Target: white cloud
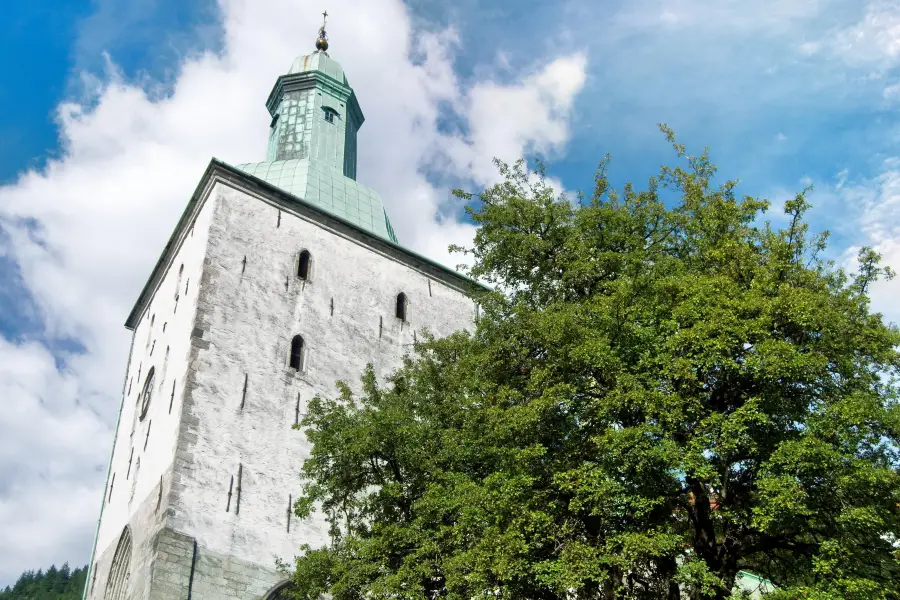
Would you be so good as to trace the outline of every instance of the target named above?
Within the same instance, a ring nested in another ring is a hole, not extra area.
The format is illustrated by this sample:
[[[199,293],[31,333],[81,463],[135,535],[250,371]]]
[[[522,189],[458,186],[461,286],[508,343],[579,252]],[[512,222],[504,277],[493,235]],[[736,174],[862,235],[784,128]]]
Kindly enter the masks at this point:
[[[776,187],[765,196],[771,201],[771,207],[764,217],[777,227],[785,227],[789,220],[782,210],[785,201],[793,198],[799,190],[814,184],[814,190],[807,196],[814,209],[808,214],[813,232],[829,230],[833,235],[829,252],[839,266],[851,273],[857,272],[858,266],[856,259],[860,246],[869,246],[882,255],[882,265],[891,267],[895,272],[900,273],[900,156],[883,160],[875,177],[855,177],[848,168],[841,169],[829,179],[813,181],[809,176],[802,177],[794,189]],[[877,281],[869,290],[873,310],[884,315],[885,320],[900,324],[900,278]]]
[[[562,148],[569,137],[568,119],[574,98],[585,82],[586,57],[581,53],[557,59],[516,84],[505,85],[489,81],[477,84],[470,90],[465,101],[465,110],[471,130],[467,140],[458,140],[452,147],[451,160],[460,173],[468,173],[478,182],[484,184],[493,182],[496,177],[496,170],[484,157],[497,157],[507,161],[517,158],[526,150],[546,155]]]
[[[900,4],[891,0],[883,0],[870,3],[863,17],[856,25],[839,32],[833,42],[838,51],[851,60],[883,63],[894,66],[900,58]]]
[[[0,223],[8,235],[7,245],[42,316],[47,339],[74,338],[87,352],[69,356],[61,368],[47,350],[35,343],[14,345],[0,339],[0,396],[6,401],[0,419],[0,527],[6,542],[0,550],[0,586],[22,570],[61,561],[85,563],[98,511],[130,340],[122,324],[211,155],[235,164],[264,157],[268,119],[263,103],[277,76],[286,70],[295,55],[311,50],[318,23],[318,4],[288,0],[221,0],[224,32],[223,54],[204,53],[185,60],[167,97],[122,80],[112,63],[102,78],[84,77],[93,87],[93,104],[68,103],[58,108],[63,157],[40,172],[24,172],[14,184],[0,188]],[[400,0],[341,1],[329,3],[331,55],[342,63],[367,115],[360,139],[360,181],[380,191],[403,244],[452,266],[461,258],[447,255],[447,244],[470,242],[473,228],[452,218],[458,206],[446,204],[447,191],[432,186],[422,171],[437,168],[450,177],[482,185],[492,180],[491,156],[513,161],[529,150],[558,154],[569,139],[568,121],[573,99],[585,83],[585,56],[547,56],[546,65],[508,83],[478,80],[463,88],[452,70],[457,38],[452,30],[428,34],[415,32]],[[440,106],[453,106],[468,125],[466,138],[439,131]],[[37,230],[27,230],[22,222],[38,222]]]
[[[659,24],[670,27],[701,28],[717,29],[726,27],[730,35],[756,30],[781,31],[793,28],[798,22],[806,21],[818,15],[824,6],[822,0],[757,0],[751,3],[740,0],[637,0],[626,4],[626,9],[617,17],[625,24],[643,26],[655,26]]]
[[[806,54],[825,52],[842,60],[852,66],[871,68],[870,76],[879,76],[884,72],[900,65],[900,4],[894,0],[875,0],[867,3],[863,13],[857,22],[847,26],[842,26],[829,30],[816,41],[808,41],[800,44],[800,51]]]
[[[900,81],[889,85],[884,88],[883,92],[883,96],[885,100],[891,103],[895,103],[900,102]]]
[[[836,181],[834,185],[836,189],[840,190],[847,182],[849,175],[849,169],[844,168],[835,175]]]
[[[900,273],[900,157],[892,157],[882,162],[880,174],[871,179],[846,184],[846,174],[841,180],[845,183],[836,189],[841,201],[859,215],[853,224],[858,230],[859,244],[849,248],[844,252],[841,262],[848,270],[856,271],[856,255],[860,245],[868,245],[883,256],[883,264],[889,266],[896,272]],[[900,324],[900,279],[881,280],[870,288],[873,309],[884,314],[885,319]]]
[[[73,370],[57,370],[53,355],[37,343],[12,345],[0,337],[0,398],[4,398],[0,423],[0,523],[3,529],[2,578],[9,579],[26,566],[48,566],[53,563],[84,561],[89,551],[94,527],[101,500],[97,486],[98,474],[92,470],[109,452],[108,426],[78,402],[90,394]]]

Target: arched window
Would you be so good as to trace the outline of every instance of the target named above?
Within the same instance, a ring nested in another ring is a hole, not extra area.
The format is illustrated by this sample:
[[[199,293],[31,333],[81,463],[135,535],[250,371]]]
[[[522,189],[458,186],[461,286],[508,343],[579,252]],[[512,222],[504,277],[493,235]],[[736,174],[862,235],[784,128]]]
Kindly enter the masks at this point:
[[[287,593],[293,587],[291,581],[286,581],[280,583],[275,586],[264,596],[265,600],[287,600],[289,597]]]
[[[330,123],[333,123],[335,118],[338,114],[336,110],[328,106],[323,106],[322,108],[324,113],[324,120]]]
[[[299,371],[303,368],[304,350],[304,341],[301,335],[295,335],[291,344],[290,367],[295,370]]]
[[[140,412],[140,420],[144,419],[147,413],[151,399],[153,390],[155,371],[155,367],[151,367],[148,373],[140,398],[140,403],[141,407]]]
[[[396,301],[396,317],[402,321],[406,321],[407,313],[407,308],[408,302],[405,293],[402,292],[398,294]]]
[[[104,595],[104,600],[125,600],[127,595],[130,572],[132,552],[132,535],[129,527],[127,525],[122,533],[113,558],[107,583]]]
[[[298,262],[297,277],[303,280],[307,280],[309,276],[311,257],[310,252],[304,249],[300,254]]]

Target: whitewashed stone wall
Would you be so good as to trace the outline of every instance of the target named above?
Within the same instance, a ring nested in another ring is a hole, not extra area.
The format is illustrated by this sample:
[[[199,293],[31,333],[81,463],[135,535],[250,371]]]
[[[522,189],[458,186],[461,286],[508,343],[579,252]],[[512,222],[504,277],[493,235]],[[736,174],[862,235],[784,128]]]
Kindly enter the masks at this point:
[[[299,469],[309,450],[304,434],[291,428],[312,396],[333,394],[339,378],[356,388],[366,363],[371,362],[382,376],[396,368],[412,344],[415,332],[427,328],[440,337],[474,324],[474,305],[462,289],[453,289],[394,257],[380,254],[363,244],[263,202],[239,190],[220,184],[213,191],[216,209],[210,232],[194,334],[195,349],[189,367],[183,430],[176,461],[170,525],[178,531],[193,535],[208,549],[254,563],[274,566],[275,557],[290,561],[302,543],[323,543],[326,530],[323,521],[299,522],[293,517],[288,533],[289,496],[295,499],[300,488]],[[307,353],[300,373],[289,368],[290,343],[295,334],[303,335]],[[311,273],[305,282],[296,277],[298,256],[303,249],[312,253]],[[395,318],[396,296],[402,291],[408,296],[407,323]],[[239,510],[236,483],[241,470]],[[228,512],[228,488],[233,492]]]
[[[299,469],[310,449],[303,433],[291,429],[314,395],[334,395],[336,380],[343,380],[357,390],[364,366],[371,361],[380,377],[394,370],[424,327],[440,337],[474,325],[475,309],[463,280],[282,197],[276,198],[237,177],[212,177],[193,226],[182,232],[164,276],[136,326],[111,470],[112,492],[107,488],[87,598],[103,598],[112,558],[124,526],[131,526],[134,543],[128,599],[260,599],[284,577],[275,570],[276,558],[290,562],[302,544],[324,543],[327,528],[320,517],[302,523],[288,512],[300,489]],[[147,417],[138,419],[140,393],[150,367],[155,367],[155,387]],[[302,334],[307,348],[300,373],[288,367],[291,339]],[[297,278],[297,262],[302,249],[313,255],[308,280]],[[405,323],[395,317],[396,297],[401,291],[409,298]]]
[[[153,535],[158,528],[157,515],[165,515],[167,494],[160,495],[161,481],[166,493],[174,457],[181,413],[181,402],[198,294],[210,223],[214,213],[214,204],[208,201],[199,213],[194,226],[186,231],[158,289],[146,308],[133,335],[131,352],[123,389],[123,398],[95,548],[95,567],[89,575],[89,598],[103,598],[109,568],[97,559],[104,556],[110,562],[125,525],[131,525],[134,544],[134,556],[131,585],[135,590],[149,580],[147,554]],[[154,385],[149,408],[143,420],[139,419],[141,393],[151,367],[155,367]]]

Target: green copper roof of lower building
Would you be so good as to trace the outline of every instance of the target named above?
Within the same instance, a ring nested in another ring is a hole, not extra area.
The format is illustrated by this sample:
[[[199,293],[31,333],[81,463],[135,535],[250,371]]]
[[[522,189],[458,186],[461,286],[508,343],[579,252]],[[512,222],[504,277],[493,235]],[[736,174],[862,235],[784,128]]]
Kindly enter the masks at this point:
[[[267,182],[297,197],[306,202],[354,224],[382,238],[399,244],[380,197],[375,191],[352,180],[336,170],[313,159],[307,158],[236,165],[238,169]]]

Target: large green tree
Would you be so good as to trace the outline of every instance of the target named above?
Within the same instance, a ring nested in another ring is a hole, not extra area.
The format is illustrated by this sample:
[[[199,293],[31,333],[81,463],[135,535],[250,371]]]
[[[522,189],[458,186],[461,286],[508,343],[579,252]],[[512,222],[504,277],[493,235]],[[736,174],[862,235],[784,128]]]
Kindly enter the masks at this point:
[[[735,195],[735,182],[716,185],[708,155],[690,156],[663,126],[679,157],[679,168],[664,168],[641,192],[628,184],[619,194],[609,186],[603,161],[592,194],[574,201],[556,197],[541,173],[498,163],[504,181],[470,200],[469,213],[479,227],[472,247],[470,276],[495,285],[499,291],[472,290],[482,309],[475,333],[420,341],[413,356],[387,381],[379,383],[370,368],[357,395],[342,384],[336,397],[312,400],[302,425],[312,443],[312,456],[303,466],[306,490],[295,506],[298,517],[322,509],[332,525],[332,541],[324,548],[304,548],[293,569],[297,595],[312,600],[326,591],[338,599],[442,597],[468,599],[485,596],[528,599],[730,597],[737,574],[746,569],[774,581],[782,598],[900,599],[898,442],[900,426],[895,380],[900,364],[898,330],[871,311],[867,290],[879,276],[892,276],[870,249],[860,251],[858,274],[851,276],[821,257],[828,236],[808,233],[806,191],[786,203],[777,228],[764,219],[768,201]]]

